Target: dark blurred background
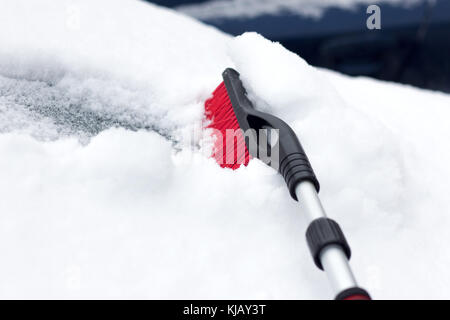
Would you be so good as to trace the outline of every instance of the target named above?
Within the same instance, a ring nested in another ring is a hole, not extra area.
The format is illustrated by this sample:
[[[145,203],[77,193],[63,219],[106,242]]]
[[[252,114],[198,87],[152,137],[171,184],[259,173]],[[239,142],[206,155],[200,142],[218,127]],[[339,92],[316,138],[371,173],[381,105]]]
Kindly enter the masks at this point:
[[[225,5],[223,12],[207,12],[212,0],[147,0],[159,5],[166,6],[190,15],[233,35],[239,35],[246,31],[255,31],[272,40],[280,42],[287,48],[299,54],[312,65],[329,68],[350,75],[361,75],[408,84],[429,89],[450,92],[450,0],[435,0],[373,1],[369,4],[377,4],[381,10],[381,30],[369,30],[366,26],[368,4],[356,4],[347,9],[335,4],[321,9],[321,15],[308,15],[299,10],[283,7],[281,11],[266,13],[258,8],[258,1],[250,1],[251,5],[246,10],[245,5],[239,5],[239,11],[232,5],[240,0],[218,0]],[[310,5],[312,0],[304,0],[305,6]],[[302,7],[302,0],[298,0],[296,6]],[[261,6],[268,1],[261,1]]]

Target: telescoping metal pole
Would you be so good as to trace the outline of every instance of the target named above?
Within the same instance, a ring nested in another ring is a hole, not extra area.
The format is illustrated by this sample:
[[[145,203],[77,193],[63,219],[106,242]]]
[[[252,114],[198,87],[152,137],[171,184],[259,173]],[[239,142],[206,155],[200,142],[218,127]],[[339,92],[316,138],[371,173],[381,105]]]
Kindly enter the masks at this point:
[[[303,208],[309,220],[310,224],[307,231],[307,238],[309,246],[315,262],[318,267],[326,272],[337,300],[370,300],[369,294],[363,289],[358,286],[349,264],[348,261],[350,257],[350,249],[338,224],[327,217],[315,187],[310,181],[303,181],[296,186],[295,191],[298,201]]]

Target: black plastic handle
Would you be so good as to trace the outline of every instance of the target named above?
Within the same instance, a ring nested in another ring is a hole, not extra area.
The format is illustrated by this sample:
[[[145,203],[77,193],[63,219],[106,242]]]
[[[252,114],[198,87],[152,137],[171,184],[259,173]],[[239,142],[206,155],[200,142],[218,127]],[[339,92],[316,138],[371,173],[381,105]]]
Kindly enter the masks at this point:
[[[259,143],[260,139],[260,129],[265,129],[270,128],[278,130],[278,148],[279,152],[278,161],[275,166],[284,178],[293,199],[297,200],[295,189],[298,183],[306,180],[312,182],[318,192],[320,188],[319,183],[314,173],[310,163],[294,131],[282,120],[272,115],[255,110],[251,101],[248,99],[246,91],[240,79],[239,74],[236,70],[229,68],[223,72],[223,78],[232,106],[240,127],[246,134],[246,144],[250,154],[254,157],[261,159],[261,155],[267,150],[260,150],[263,146]]]

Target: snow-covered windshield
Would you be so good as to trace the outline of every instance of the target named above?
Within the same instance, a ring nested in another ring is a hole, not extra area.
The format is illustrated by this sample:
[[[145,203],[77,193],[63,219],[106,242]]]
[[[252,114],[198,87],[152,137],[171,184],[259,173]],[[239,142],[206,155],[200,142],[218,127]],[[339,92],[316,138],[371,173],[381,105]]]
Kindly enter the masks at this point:
[[[422,298],[423,289],[433,287],[427,298],[448,298],[449,227],[450,135],[450,95],[367,78],[354,78],[309,66],[301,57],[253,32],[234,38],[179,13],[139,1],[81,0],[2,0],[0,14],[0,298],[262,298],[322,298],[328,288],[323,275],[315,270],[304,242],[305,218],[299,205],[290,198],[283,180],[275,171],[255,159],[246,167],[233,171],[220,168],[204,149],[208,148],[207,134],[188,139],[195,130],[203,130],[204,102],[221,81],[221,72],[227,67],[237,68],[256,108],[273,113],[288,122],[302,141],[322,186],[321,196],[329,214],[341,221],[356,254],[352,261],[361,284],[368,287],[376,298]],[[435,262],[432,273],[427,268],[429,261]]]

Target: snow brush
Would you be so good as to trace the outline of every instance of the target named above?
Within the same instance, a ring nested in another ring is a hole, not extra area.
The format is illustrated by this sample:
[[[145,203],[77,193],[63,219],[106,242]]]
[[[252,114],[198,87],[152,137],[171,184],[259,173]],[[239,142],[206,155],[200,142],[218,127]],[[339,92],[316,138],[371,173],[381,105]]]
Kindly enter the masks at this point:
[[[205,115],[209,123],[206,127],[213,130],[213,134],[216,138],[212,155],[220,166],[230,168],[234,170],[243,165],[247,165],[252,158],[257,158],[276,169],[284,178],[292,198],[302,204],[310,223],[306,232],[306,239],[315,264],[320,269],[325,271],[334,291],[336,300],[371,300],[370,296],[367,291],[358,286],[348,262],[351,255],[350,248],[339,225],[333,220],[327,217],[318,195],[320,186],[309,161],[294,131],[282,120],[272,115],[257,111],[248,97],[238,72],[228,67],[222,74],[224,80],[213,93],[212,97],[205,102]]]

